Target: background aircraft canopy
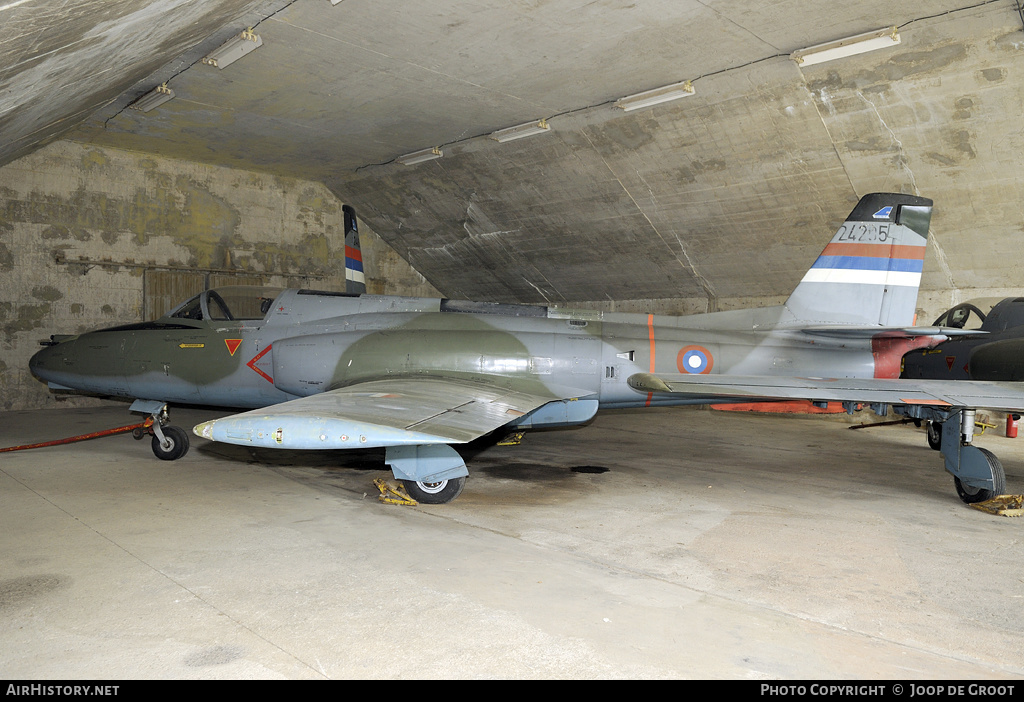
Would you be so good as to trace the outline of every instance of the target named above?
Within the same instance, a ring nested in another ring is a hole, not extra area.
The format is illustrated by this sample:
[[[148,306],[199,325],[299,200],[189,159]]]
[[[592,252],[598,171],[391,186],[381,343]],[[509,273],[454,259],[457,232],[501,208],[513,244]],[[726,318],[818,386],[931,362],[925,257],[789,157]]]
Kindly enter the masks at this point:
[[[966,301],[952,307],[937,318],[933,325],[962,329],[992,332],[998,332],[1024,325],[1024,297],[1001,298],[997,297],[984,297]]]

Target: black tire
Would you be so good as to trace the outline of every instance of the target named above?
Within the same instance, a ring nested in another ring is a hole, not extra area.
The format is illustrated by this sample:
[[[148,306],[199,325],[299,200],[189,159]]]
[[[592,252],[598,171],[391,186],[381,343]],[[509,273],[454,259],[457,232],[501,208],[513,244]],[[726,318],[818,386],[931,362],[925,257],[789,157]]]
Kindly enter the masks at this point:
[[[170,444],[166,449],[162,446],[159,438],[155,434],[152,439],[152,448],[155,456],[162,460],[176,460],[187,454],[189,447],[189,441],[188,434],[181,428],[174,426],[166,426],[161,428],[162,432]]]
[[[998,458],[988,450],[979,448],[989,464],[993,477],[994,490],[977,489],[964,486],[958,478],[954,477],[955,486],[958,495],[965,504],[972,504],[987,501],[1005,492],[1005,471]]]
[[[935,450],[941,450],[942,430],[942,424],[934,421],[928,421],[926,430],[928,445]]]
[[[446,504],[457,498],[461,493],[465,485],[466,476],[442,481],[430,483],[407,480],[402,481],[410,497],[420,503],[427,504]]]

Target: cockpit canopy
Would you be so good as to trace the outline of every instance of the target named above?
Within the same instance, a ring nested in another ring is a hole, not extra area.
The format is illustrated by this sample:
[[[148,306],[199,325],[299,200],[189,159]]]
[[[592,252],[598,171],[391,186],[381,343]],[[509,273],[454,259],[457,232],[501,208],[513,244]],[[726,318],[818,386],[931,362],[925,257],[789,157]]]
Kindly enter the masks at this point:
[[[220,321],[251,321],[264,319],[273,306],[274,301],[284,289],[271,287],[242,285],[222,287],[205,291],[183,303],[165,316],[171,319],[178,319]]]

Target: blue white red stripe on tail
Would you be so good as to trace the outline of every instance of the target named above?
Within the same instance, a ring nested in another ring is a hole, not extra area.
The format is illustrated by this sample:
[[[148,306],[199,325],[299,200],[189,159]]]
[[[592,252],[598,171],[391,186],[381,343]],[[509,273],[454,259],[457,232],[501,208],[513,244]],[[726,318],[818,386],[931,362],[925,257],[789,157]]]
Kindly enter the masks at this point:
[[[829,244],[804,276],[803,282],[832,282],[910,286],[919,287],[924,263],[925,247],[912,245],[894,245],[870,243],[844,243],[834,242]]]

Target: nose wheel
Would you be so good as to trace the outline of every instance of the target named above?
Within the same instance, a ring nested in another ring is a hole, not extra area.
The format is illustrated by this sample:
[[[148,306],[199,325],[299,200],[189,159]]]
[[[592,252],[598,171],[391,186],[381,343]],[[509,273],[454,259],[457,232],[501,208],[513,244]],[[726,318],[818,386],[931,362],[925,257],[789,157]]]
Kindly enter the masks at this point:
[[[166,403],[146,400],[136,400],[128,410],[151,415],[151,421],[147,422],[147,426],[133,431],[133,436],[138,440],[143,438],[145,434],[152,434],[151,444],[154,455],[161,460],[176,460],[184,456],[188,451],[190,444],[187,432],[181,428],[168,424],[169,420]]]
[[[161,428],[164,440],[157,436],[155,428],[152,440],[152,449],[156,457],[162,460],[176,460],[186,454],[190,446],[188,435],[183,429],[175,426],[168,425]]]

